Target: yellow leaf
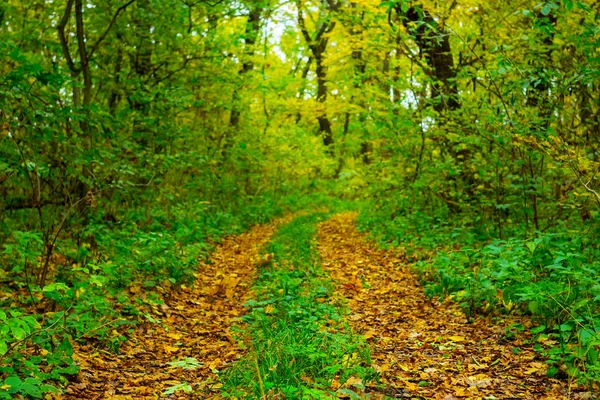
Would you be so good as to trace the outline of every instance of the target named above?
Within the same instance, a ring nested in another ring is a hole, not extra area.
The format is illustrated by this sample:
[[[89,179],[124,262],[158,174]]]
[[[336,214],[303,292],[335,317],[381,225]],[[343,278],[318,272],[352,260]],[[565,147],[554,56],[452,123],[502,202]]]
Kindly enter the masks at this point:
[[[165,351],[166,352],[170,354],[178,352],[180,349],[177,347],[172,346],[168,345],[164,345],[163,348]]]
[[[268,314],[272,314],[275,310],[275,308],[271,305],[270,304],[265,307],[265,313]]]
[[[371,330],[367,332],[362,336],[366,339],[369,339],[374,337],[376,333],[375,331]]]
[[[220,358],[217,358],[209,363],[209,367],[212,372],[217,372],[219,367],[221,366],[222,362]]]
[[[223,281],[225,285],[229,288],[235,288],[238,284],[240,282],[240,278],[233,277],[231,276],[227,276]]]
[[[535,373],[540,370],[538,369],[540,368],[530,368],[523,372],[526,373],[524,374],[530,375]]]
[[[454,342],[461,342],[465,341],[465,338],[461,336],[450,336],[449,339]]]
[[[357,377],[353,376],[352,376],[345,382],[344,386],[358,385],[362,385],[363,383],[361,379]]]

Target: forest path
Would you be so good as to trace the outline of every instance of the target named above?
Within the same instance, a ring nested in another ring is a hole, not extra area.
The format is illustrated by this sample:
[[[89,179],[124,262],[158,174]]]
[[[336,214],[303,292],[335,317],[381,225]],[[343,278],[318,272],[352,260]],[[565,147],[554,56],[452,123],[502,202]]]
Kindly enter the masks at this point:
[[[71,383],[67,389],[65,399],[117,399],[198,398],[204,398],[218,380],[213,370],[220,370],[227,364],[239,358],[242,351],[232,337],[230,329],[245,311],[244,304],[251,294],[250,287],[255,277],[260,250],[270,239],[279,226],[289,221],[290,216],[269,224],[257,226],[242,235],[226,237],[211,255],[210,261],[199,266],[197,275],[198,279],[194,287],[164,293],[165,304],[154,306],[151,315],[158,323],[136,324],[132,337],[122,346],[118,355],[94,350],[90,344],[75,350],[75,358],[81,368],[78,382]],[[161,395],[167,388],[189,382],[193,394],[180,390],[173,395]],[[183,360],[181,366],[173,366],[168,363]],[[146,296],[140,288],[139,297]]]
[[[347,299],[350,314],[348,318],[354,330],[367,338],[371,349],[373,364],[380,374],[383,388],[374,385],[366,389],[374,395],[381,394],[396,398],[426,398],[447,400],[468,398],[529,399],[555,399],[578,398],[577,394],[569,394],[567,381],[546,378],[546,366],[533,350],[533,345],[520,336],[515,340],[508,340],[505,334],[507,327],[514,323],[524,322],[511,317],[495,324],[480,318],[469,324],[457,305],[450,302],[440,304],[427,298],[417,280],[401,257],[391,251],[379,250],[355,229],[355,213],[342,213],[321,224],[319,230],[319,250],[324,269],[328,270],[338,284],[337,293]]]

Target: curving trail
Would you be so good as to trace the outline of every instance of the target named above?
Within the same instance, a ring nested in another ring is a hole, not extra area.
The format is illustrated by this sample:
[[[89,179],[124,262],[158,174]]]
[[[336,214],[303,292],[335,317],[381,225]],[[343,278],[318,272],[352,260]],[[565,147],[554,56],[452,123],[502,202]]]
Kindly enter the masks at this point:
[[[210,398],[218,387],[218,379],[213,371],[220,370],[229,363],[239,358],[243,352],[234,340],[230,329],[245,312],[243,305],[250,294],[249,289],[254,279],[260,250],[280,225],[288,221],[290,217],[265,225],[257,226],[246,233],[225,238],[215,250],[208,263],[201,263],[198,269],[198,280],[192,289],[166,290],[164,294],[165,304],[152,306],[149,315],[160,323],[146,323],[135,326],[132,336],[121,348],[120,356],[94,350],[90,345],[75,350],[74,357],[81,368],[77,381],[70,383],[63,398],[68,399],[149,399]],[[193,356],[200,364],[194,370],[170,366],[169,362],[182,360]],[[193,392],[187,393],[181,390],[171,395],[160,395],[165,389],[183,382],[189,383]],[[140,298],[144,298],[143,289],[132,289]]]
[[[505,337],[505,330],[510,324],[520,322],[527,325],[527,321],[508,317],[495,325],[484,319],[478,319],[469,324],[457,306],[449,302],[442,304],[429,300],[401,257],[390,251],[379,250],[355,229],[355,214],[345,212],[321,224],[319,231],[319,249],[324,268],[328,270],[338,285],[338,294],[346,299],[351,313],[348,318],[354,330],[368,338],[375,367],[381,374],[381,385],[371,385],[366,390],[371,398],[421,398],[451,400],[456,399],[552,399],[587,398],[588,393],[575,393],[569,390],[567,381],[546,378],[546,366],[533,350],[533,344],[527,342],[525,335],[510,340]]]

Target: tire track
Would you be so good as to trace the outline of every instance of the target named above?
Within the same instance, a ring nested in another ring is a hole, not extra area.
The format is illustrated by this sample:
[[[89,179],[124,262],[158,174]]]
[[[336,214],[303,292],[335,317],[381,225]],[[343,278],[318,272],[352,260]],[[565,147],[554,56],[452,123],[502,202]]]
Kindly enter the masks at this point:
[[[167,288],[163,287],[161,291],[164,304],[153,303],[148,312],[150,318],[156,321],[140,323],[134,327],[127,342],[122,345],[119,355],[97,350],[88,344],[75,349],[74,357],[81,370],[75,381],[67,386],[65,399],[153,399],[206,398],[214,396],[219,384],[215,373],[241,357],[243,351],[232,336],[231,328],[245,312],[244,304],[251,294],[250,287],[256,275],[256,265],[260,263],[259,252],[279,226],[289,221],[292,217],[286,217],[269,224],[257,226],[245,233],[224,238],[211,255],[210,261],[200,263],[196,276],[198,280],[193,287]],[[165,389],[187,382],[191,391],[179,390],[171,395],[162,395]],[[135,295],[148,304],[150,298],[143,290],[138,288]],[[187,359],[189,369],[173,366],[168,363]]]
[[[533,350],[533,345],[525,333],[511,340],[505,336],[506,328],[515,323],[529,324],[527,320],[510,317],[496,323],[480,317],[470,324],[457,305],[450,302],[441,303],[427,299],[423,290],[403,259],[393,252],[380,250],[355,229],[355,213],[343,213],[319,225],[319,249],[324,268],[328,270],[337,283],[338,294],[346,300],[352,313],[348,318],[353,328],[368,339],[371,349],[373,362],[381,377],[381,385],[371,385],[367,389],[371,397],[454,399],[511,399],[552,399],[587,398],[587,393],[570,393],[567,381],[547,378],[545,362]]]

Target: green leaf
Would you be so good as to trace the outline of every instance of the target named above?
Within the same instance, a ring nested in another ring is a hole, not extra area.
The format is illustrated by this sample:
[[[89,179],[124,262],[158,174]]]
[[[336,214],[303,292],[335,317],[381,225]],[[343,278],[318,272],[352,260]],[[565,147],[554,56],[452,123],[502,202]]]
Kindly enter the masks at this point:
[[[539,309],[539,303],[536,301],[532,301],[528,303],[528,308],[531,313],[535,315],[536,314],[538,313]]]
[[[573,1],[571,0],[563,0],[563,2],[567,10],[570,11],[573,9],[574,5]]]
[[[583,2],[579,1],[577,3],[578,8],[585,11],[589,12],[591,9],[588,5]]]
[[[13,335],[16,340],[21,340],[25,338],[27,334],[26,333],[22,328],[16,325],[9,325],[11,331]]]
[[[53,386],[48,384],[43,384],[40,386],[40,390],[44,393],[46,393],[59,394],[59,393],[56,387]]]
[[[73,349],[71,344],[69,340],[67,339],[66,339],[57,347],[60,351],[61,349],[69,358],[73,353]]]
[[[192,392],[192,388],[187,382],[184,382],[177,384],[165,389],[163,392],[164,397],[165,396],[173,394],[180,390],[190,393]]]
[[[15,376],[12,376],[5,379],[4,384],[10,386],[9,392],[14,393],[15,393],[21,390],[22,382],[19,377]]]
[[[33,316],[25,316],[24,318],[23,316],[23,321],[27,323],[27,324],[30,328],[41,329],[41,326]]]
[[[542,8],[541,13],[545,16],[549,15],[552,10],[552,6],[551,8],[550,3],[548,3]]]
[[[45,292],[49,292],[60,291],[65,292],[69,290],[69,288],[66,284],[62,283],[58,282],[60,283],[55,283],[48,285],[44,286],[43,291]]]
[[[542,325],[531,329],[531,333],[536,334],[537,334],[541,333],[545,331],[546,327],[545,325]]]
[[[593,330],[584,328],[584,329],[579,330],[578,335],[579,335],[579,339],[582,344],[586,345],[592,341],[593,340],[597,338],[597,335]]]
[[[0,340],[0,356],[2,356],[6,354],[8,350],[8,347],[6,341],[2,340]]]
[[[587,360],[589,364],[597,364],[599,356],[599,351],[593,346],[589,348],[587,354]]]
[[[565,323],[559,326],[559,330],[562,332],[568,332],[573,330],[574,328],[573,324]]]
[[[21,392],[22,392],[32,397],[37,398],[41,398],[42,396],[42,392],[40,389],[41,382],[37,379],[33,378],[27,378],[24,382],[21,387]]]
[[[545,16],[549,15],[552,11],[557,9],[560,7],[554,2],[549,2],[545,4],[541,11],[541,13]]]
[[[203,365],[203,363],[198,361],[196,358],[191,357],[187,357],[187,358],[181,360],[170,362],[168,364],[173,367],[179,367],[188,370],[193,370],[202,365]]]

